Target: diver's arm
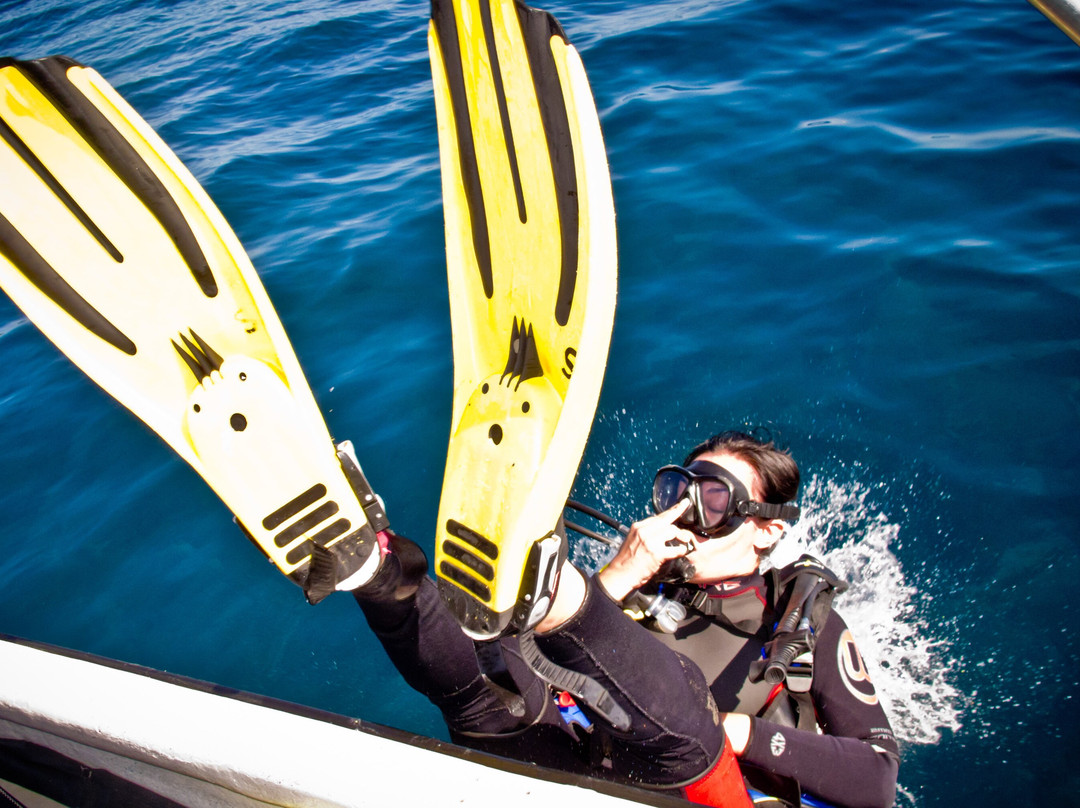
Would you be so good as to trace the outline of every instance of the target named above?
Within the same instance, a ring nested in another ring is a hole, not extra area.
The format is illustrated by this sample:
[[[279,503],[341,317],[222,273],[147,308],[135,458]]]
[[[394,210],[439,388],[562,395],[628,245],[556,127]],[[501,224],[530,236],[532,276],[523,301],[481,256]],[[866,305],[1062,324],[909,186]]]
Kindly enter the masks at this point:
[[[894,803],[899,756],[897,745],[885,713],[845,623],[836,612],[831,612],[818,640],[814,656],[814,676],[811,694],[817,719],[825,734],[794,729],[757,718],[750,718],[750,732],[741,758],[743,762],[798,780],[804,791],[843,808],[886,808]]]
[[[694,537],[692,533],[673,524],[690,503],[684,499],[665,512],[634,523],[614,559],[594,577],[612,600],[619,602],[631,591],[649,580],[666,560],[686,555],[688,549],[694,547]],[[561,568],[557,589],[548,613],[536,627],[538,633],[543,634],[556,630],[579,610],[585,598],[586,586],[582,573],[566,560]]]
[[[751,717],[748,745],[739,758],[740,762],[798,781],[802,791],[840,808],[888,808],[894,804],[898,759],[877,750],[868,742],[857,738],[826,735],[796,729]]]

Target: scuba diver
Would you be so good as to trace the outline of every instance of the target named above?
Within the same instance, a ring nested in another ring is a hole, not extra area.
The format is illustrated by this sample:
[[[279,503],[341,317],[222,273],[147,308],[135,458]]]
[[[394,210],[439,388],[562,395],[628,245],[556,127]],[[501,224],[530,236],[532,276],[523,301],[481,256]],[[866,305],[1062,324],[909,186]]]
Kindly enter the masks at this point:
[[[596,575],[585,576],[551,549],[525,594],[528,630],[483,641],[471,639],[427,575],[427,560],[417,545],[393,533],[348,441],[334,445],[282,326],[247,256],[206,194],[144,121],[89,67],[57,57],[8,63],[2,72],[5,203],[0,219],[0,284],[31,319],[94,380],[153,429],[216,490],[250,540],[315,603],[337,590],[353,591],[370,625],[406,681],[440,708],[455,741],[508,757],[680,792],[701,804],[749,806],[745,782],[792,805],[818,798],[837,806],[889,806],[894,797],[898,748],[850,633],[829,605],[840,582],[812,558],[764,575],[760,564],[797,516],[798,467],[785,451],[741,433],[722,433],[655,475],[652,516],[631,526],[614,559]],[[429,34],[439,122],[455,366],[455,415],[448,454],[450,489],[459,504],[481,498],[474,485],[483,474],[510,490],[555,490],[553,516],[572,482],[598,398],[615,312],[614,208],[600,127],[582,64],[552,16],[519,3],[471,4],[465,18],[453,2],[435,0]],[[516,509],[492,530],[455,521],[458,537],[480,546],[492,564],[456,546],[459,584],[473,570],[494,581],[494,563],[521,573],[501,530],[523,512]],[[460,612],[478,607],[465,590]]]
[[[654,477],[653,515],[632,525],[612,561],[591,577],[564,561],[550,611],[532,634],[476,643],[459,628],[427,576],[425,554],[409,540],[386,531],[379,535],[384,559],[372,581],[352,591],[369,624],[406,681],[440,708],[454,742],[550,767],[617,778],[647,788],[679,789],[688,799],[708,805],[749,805],[739,770],[759,805],[892,806],[900,755],[888,721],[848,627],[831,606],[832,596],[847,586],[809,555],[780,570],[761,571],[762,564],[798,513],[799,468],[791,456],[771,443],[740,432],[723,432],[694,448],[681,465],[665,466]],[[548,661],[593,678],[616,705],[620,721],[592,703],[576,703],[538,677],[528,659],[532,642]]]

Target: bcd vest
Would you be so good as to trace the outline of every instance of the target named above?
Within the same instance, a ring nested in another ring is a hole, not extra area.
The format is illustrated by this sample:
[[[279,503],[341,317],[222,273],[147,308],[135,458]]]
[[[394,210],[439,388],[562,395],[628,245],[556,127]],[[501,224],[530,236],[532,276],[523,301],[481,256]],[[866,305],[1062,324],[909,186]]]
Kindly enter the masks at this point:
[[[658,584],[643,589],[638,604],[652,600],[654,614],[657,596],[685,607],[685,616],[678,620],[672,633],[658,630],[658,623],[672,622],[645,617],[644,624],[655,631],[662,642],[695,662],[706,677],[719,710],[758,716],[774,722],[803,729],[816,729],[809,693],[813,669],[813,649],[817,632],[825,625],[834,595],[848,586],[814,558],[805,554],[798,561],[779,569],[710,585]],[[766,672],[766,663],[772,658],[774,662]]]

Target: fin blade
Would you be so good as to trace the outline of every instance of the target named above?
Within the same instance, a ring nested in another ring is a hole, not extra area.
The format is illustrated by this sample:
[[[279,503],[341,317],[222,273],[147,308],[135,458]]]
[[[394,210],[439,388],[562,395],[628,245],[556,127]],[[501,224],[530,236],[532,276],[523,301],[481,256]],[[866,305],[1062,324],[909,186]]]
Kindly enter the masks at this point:
[[[455,372],[454,405],[434,564],[443,596],[467,632],[481,639],[522,628],[523,615],[535,616],[517,600],[543,586],[525,564],[532,548],[554,531],[577,470],[599,396],[614,315],[615,275],[614,207],[598,118],[580,61],[553,16],[509,0],[433,0],[429,42],[439,128]],[[495,562],[473,558],[474,548],[448,525],[465,526],[465,535],[483,536],[499,548]]]
[[[159,434],[218,494],[253,541],[283,573],[303,586],[315,547],[327,549],[334,558],[335,576],[361,581],[378,566],[377,542],[364,507],[344,470],[289,340],[243,248],[204,190],[149,125],[95,71],[61,56],[32,62],[0,59],[0,173],[6,185],[0,199],[0,286],[49,339],[102,388]],[[281,511],[294,502],[280,524],[264,526],[267,516]],[[294,503],[310,491],[320,492],[300,505]]]
[[[137,351],[136,345],[130,338],[67,283],[45,259],[19,232],[6,217],[0,214],[0,254],[37,289],[86,329],[115,348],[130,356],[134,356]]]
[[[203,250],[183,213],[156,173],[148,166],[139,153],[94,104],[89,102],[68,78],[68,69],[82,65],[64,57],[51,57],[34,61],[14,63],[17,70],[22,71],[55,107],[64,111],[66,119],[161,224],[184,259],[191,273],[206,296],[211,297],[217,295],[217,283]]]
[[[4,120],[0,117],[0,138],[6,141],[16,154],[34,171],[71,213],[116,262],[123,262],[123,255],[101,230],[93,220],[28,146]]]

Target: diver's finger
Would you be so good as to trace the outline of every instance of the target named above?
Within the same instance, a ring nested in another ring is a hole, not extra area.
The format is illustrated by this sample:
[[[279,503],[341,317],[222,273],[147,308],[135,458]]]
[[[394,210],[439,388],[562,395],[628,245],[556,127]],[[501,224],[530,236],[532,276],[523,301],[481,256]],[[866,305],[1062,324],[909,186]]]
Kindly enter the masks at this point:
[[[666,510],[661,512],[654,517],[659,521],[664,521],[673,525],[677,519],[685,513],[691,504],[688,497],[684,497]]]

